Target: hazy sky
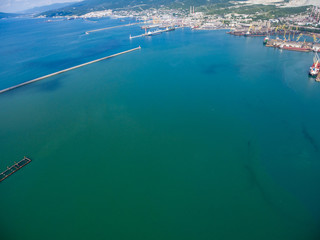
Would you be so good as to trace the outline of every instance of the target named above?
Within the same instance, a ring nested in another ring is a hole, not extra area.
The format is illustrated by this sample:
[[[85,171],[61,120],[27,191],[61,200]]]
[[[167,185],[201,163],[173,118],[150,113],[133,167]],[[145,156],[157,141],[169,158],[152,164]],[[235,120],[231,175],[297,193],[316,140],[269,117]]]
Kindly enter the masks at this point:
[[[0,0],[0,12],[16,12],[28,9],[35,7],[41,6],[48,5],[55,3],[72,2],[81,1],[83,0]]]

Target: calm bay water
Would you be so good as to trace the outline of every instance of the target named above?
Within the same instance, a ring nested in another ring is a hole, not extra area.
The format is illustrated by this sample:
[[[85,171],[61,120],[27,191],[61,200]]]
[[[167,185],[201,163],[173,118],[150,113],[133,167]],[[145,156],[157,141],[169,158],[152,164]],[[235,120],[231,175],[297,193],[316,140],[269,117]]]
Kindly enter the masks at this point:
[[[0,89],[69,67],[141,45],[141,50],[91,65],[0,95],[0,171],[26,155],[33,159],[31,163],[0,184],[0,239],[193,239],[300,240],[319,239],[320,205],[320,124],[320,85],[309,79],[307,74],[313,54],[282,51],[262,46],[262,38],[241,38],[227,35],[224,31],[195,31],[181,29],[154,37],[129,40],[128,35],[140,34],[139,26],[114,29],[85,35],[85,31],[103,27],[129,23],[111,19],[62,21],[47,22],[43,19],[0,20]]]

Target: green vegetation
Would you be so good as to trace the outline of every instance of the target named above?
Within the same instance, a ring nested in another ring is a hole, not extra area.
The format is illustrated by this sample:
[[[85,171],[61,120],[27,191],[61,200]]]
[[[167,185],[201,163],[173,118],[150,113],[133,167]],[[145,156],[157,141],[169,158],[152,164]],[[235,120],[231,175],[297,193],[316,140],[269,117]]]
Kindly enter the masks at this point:
[[[128,9],[139,10],[146,9],[154,7],[161,7],[166,6],[172,8],[176,8],[189,9],[190,6],[198,7],[203,6],[210,4],[222,4],[221,7],[225,4],[229,4],[229,0],[176,0],[130,0],[132,1],[124,0],[116,0],[118,1],[110,0],[85,0],[85,1],[73,4],[67,7],[61,8],[57,10],[50,11],[42,13],[43,15],[50,16],[80,15],[93,11],[99,11],[108,9],[119,10],[130,10]]]
[[[290,15],[304,13],[309,6],[280,8],[274,5],[254,5],[236,4],[235,1],[225,0],[129,0],[85,0],[56,10],[44,12],[43,15],[50,16],[82,15],[89,12],[109,9],[116,10],[132,10],[139,11],[151,8],[167,7],[172,8],[178,8],[188,10],[190,6],[195,6],[197,11],[205,12],[209,15],[217,14],[218,15],[223,15],[233,13],[249,15],[252,15],[253,20],[260,20],[275,19],[281,17],[285,17]]]

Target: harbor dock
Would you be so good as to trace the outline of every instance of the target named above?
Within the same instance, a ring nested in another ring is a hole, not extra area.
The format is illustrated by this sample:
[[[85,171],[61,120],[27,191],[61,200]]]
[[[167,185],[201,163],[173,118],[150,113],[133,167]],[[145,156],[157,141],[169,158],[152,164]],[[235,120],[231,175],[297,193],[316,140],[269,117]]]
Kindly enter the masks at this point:
[[[30,159],[26,157],[25,156],[22,160],[17,163],[13,163],[15,164],[10,167],[7,167],[7,169],[1,173],[0,174],[0,182],[1,182],[20,169],[31,162],[31,159]]]
[[[141,48],[140,46],[129,50],[128,50],[118,53],[108,56],[101,58],[88,62],[72,67],[66,69],[53,73],[37,78],[20,84],[14,86],[1,90],[0,89],[0,94],[4,93],[29,84],[45,79],[62,73],[66,72],[94,63],[111,58],[124,54],[138,50],[142,49]]]
[[[268,40],[265,46],[268,47],[272,47],[281,49],[294,51],[305,52],[316,51],[313,45],[313,43],[309,42],[304,42],[290,41],[286,41],[279,39],[272,39]]]

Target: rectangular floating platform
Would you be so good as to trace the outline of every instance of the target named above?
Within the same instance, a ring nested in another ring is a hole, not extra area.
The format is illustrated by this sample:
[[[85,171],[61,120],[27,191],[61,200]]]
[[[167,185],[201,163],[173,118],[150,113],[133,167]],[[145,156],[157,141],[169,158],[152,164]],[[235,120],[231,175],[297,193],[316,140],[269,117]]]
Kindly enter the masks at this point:
[[[7,167],[7,169],[1,173],[0,174],[0,182],[1,182],[8,177],[26,165],[31,162],[31,159],[30,159],[26,157],[25,156],[22,160],[17,163],[16,163],[10,167]]]

